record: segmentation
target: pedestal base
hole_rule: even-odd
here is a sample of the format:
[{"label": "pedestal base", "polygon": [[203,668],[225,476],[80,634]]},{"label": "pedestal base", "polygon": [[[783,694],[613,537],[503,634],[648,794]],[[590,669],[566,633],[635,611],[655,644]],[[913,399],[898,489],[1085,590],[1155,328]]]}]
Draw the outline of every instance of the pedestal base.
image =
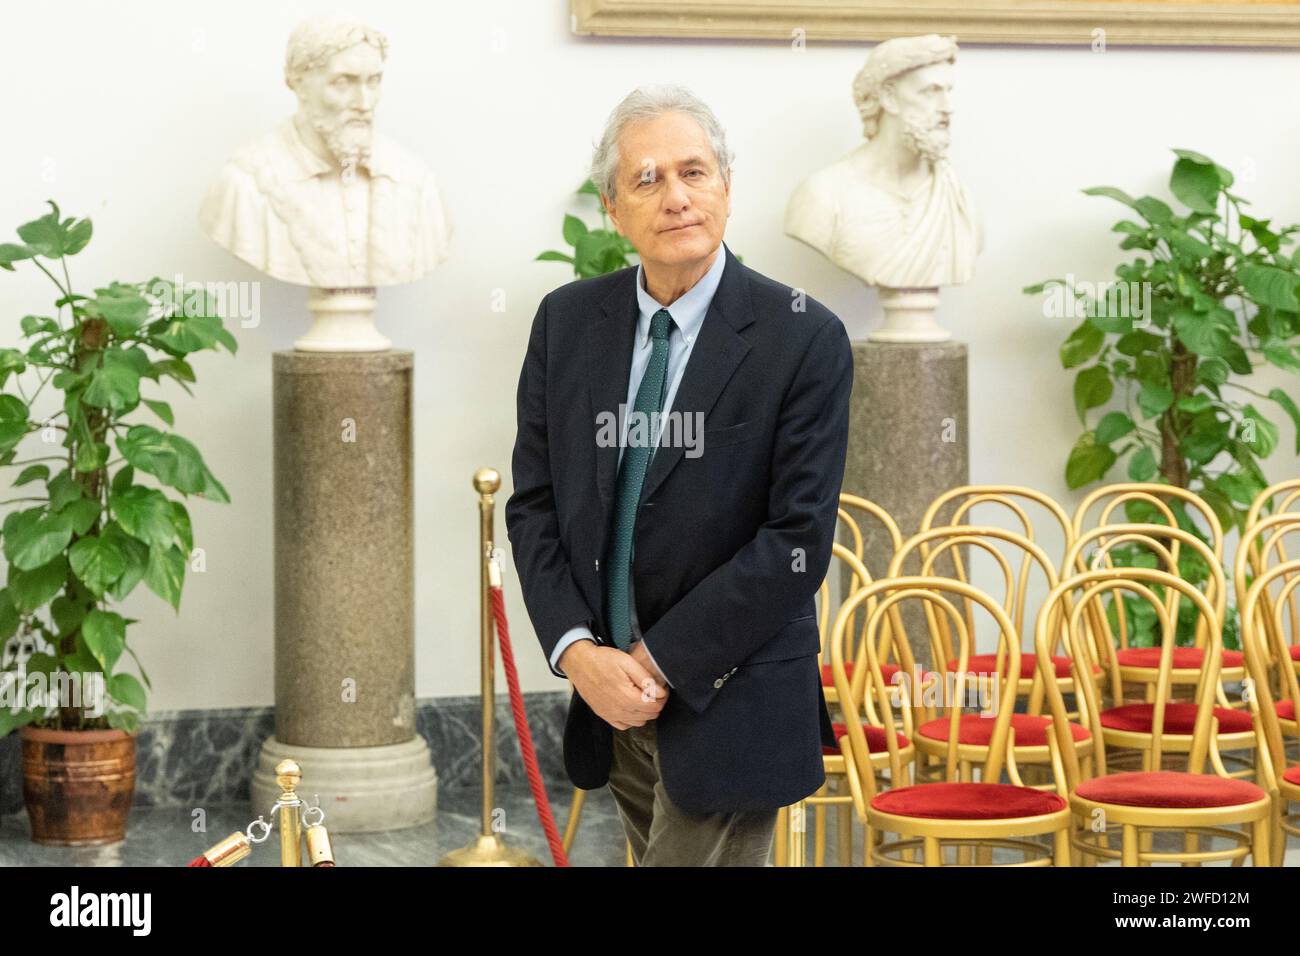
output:
[{"label": "pedestal base", "polygon": [[298,351],[353,352],[384,351],[392,347],[391,340],[379,333],[374,324],[376,297],[375,288],[337,289],[324,289],[312,288],[308,296],[308,307],[313,316],[313,324],[307,333],[293,342]]},{"label": "pedestal base", "polygon": [[404,743],[377,746],[332,748],[285,745],[272,735],[263,744],[251,786],[253,815],[266,814],[279,795],[274,768],[278,762],[288,757],[301,764],[303,776],[297,793],[310,803],[319,803],[325,814],[325,824],[330,833],[368,832],[398,829],[427,823],[435,817],[437,801],[437,778],[425,740],[418,736]]},{"label": "pedestal base", "polygon": [[874,342],[909,343],[926,343],[949,341],[953,334],[939,325],[937,319],[937,309],[939,301],[938,289],[899,289],[879,288],[878,295],[884,315],[882,325],[868,334],[868,340]]}]

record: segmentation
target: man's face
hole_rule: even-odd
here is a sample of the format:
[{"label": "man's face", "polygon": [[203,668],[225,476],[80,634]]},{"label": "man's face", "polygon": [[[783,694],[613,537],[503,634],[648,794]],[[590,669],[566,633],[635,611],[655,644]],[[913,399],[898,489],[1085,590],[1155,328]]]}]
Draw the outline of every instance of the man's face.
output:
[{"label": "man's face", "polygon": [[298,80],[295,89],[307,119],[324,140],[340,165],[349,166],[368,158],[373,134],[373,109],[379,98],[384,59],[378,49],[366,42],[360,42],[351,47],[334,54],[324,66],[304,73]]},{"label": "man's face", "polygon": [[945,155],[949,144],[949,124],[952,113],[951,92],[953,87],[954,67],[952,63],[942,62],[914,69],[893,80],[892,96],[885,97],[882,103],[889,112],[895,114],[902,124],[904,138],[914,150],[933,162]]},{"label": "man's face", "polygon": [[619,167],[616,177],[615,201],[603,200],[615,226],[634,246],[642,260],[667,265],[679,265],[702,259],[719,247],[731,209],[729,188],[704,129],[689,115],[673,112],[626,126],[619,140]]}]

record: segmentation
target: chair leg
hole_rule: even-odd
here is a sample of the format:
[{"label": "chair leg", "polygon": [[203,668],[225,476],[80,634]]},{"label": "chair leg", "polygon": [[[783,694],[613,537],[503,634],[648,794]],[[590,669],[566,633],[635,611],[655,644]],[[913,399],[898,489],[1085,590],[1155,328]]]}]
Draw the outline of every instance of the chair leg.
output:
[{"label": "chair leg", "polygon": [[851,867],[852,861],[853,827],[854,809],[852,804],[846,803],[839,806],[837,825],[837,831],[839,850],[839,865],[843,867]]},{"label": "chair leg", "polygon": [[1074,865],[1071,853],[1071,829],[1073,825],[1072,818],[1064,828],[1055,833],[1053,839],[1054,848],[1053,857],[1055,867],[1070,867]]},{"label": "chair leg", "polygon": [[1266,818],[1256,821],[1252,825],[1252,842],[1253,864],[1257,867],[1268,867],[1270,863],[1270,839],[1271,821]]},{"label": "chair leg", "polygon": [[1122,828],[1121,845],[1121,866],[1126,867],[1139,867],[1139,835],[1136,827],[1126,823]]},{"label": "chair leg", "polygon": [[942,865],[942,854],[939,839],[935,837],[927,837],[922,838],[924,839],[924,865],[927,867],[938,867]]},{"label": "chair leg", "polygon": [[[1140,849],[1143,854],[1149,853],[1152,849],[1153,845],[1154,831],[1144,829],[1139,832],[1139,843]],[[1151,866],[1150,860],[1144,860],[1137,865],[1147,867]]]},{"label": "chair leg", "polygon": [[784,867],[788,865],[789,807],[781,807],[778,811],[775,829],[774,846],[774,866],[779,867]]},{"label": "chair leg", "polygon": [[[814,867],[821,867],[825,866],[826,834],[826,805],[818,802],[814,807]],[[828,785],[824,784],[814,795],[819,796],[825,796],[828,792]]]},{"label": "chair leg", "polygon": [[[1190,853],[1198,852],[1200,849],[1200,835],[1198,831],[1192,830],[1188,830],[1184,832],[1184,851]],[[1187,861],[1182,864],[1187,867],[1201,867],[1200,862],[1194,861]]]}]

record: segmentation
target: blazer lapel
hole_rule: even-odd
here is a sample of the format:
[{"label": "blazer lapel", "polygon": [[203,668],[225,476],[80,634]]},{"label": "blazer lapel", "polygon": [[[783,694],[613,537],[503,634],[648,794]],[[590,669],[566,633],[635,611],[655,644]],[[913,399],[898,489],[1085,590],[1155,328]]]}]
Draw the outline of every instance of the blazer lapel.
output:
[{"label": "blazer lapel", "polygon": [[[602,302],[599,310],[589,318],[586,342],[589,390],[592,412],[593,440],[596,444],[596,483],[604,514],[604,524],[607,525],[615,491],[619,450],[617,432],[619,407],[626,403],[638,309],[635,288],[637,269],[632,267]],[[614,444],[602,446],[597,440],[602,424],[596,418],[605,412],[614,414],[616,431]]]},{"label": "blazer lapel", "polygon": [[[754,321],[744,267],[724,244],[723,249],[727,258],[722,277],[690,355],[669,413],[707,416],[727,383],[751,347],[738,331]],[[670,447],[658,446],[652,459],[642,490],[642,500],[647,499],[665,480],[684,455],[685,448],[678,444]]]}]

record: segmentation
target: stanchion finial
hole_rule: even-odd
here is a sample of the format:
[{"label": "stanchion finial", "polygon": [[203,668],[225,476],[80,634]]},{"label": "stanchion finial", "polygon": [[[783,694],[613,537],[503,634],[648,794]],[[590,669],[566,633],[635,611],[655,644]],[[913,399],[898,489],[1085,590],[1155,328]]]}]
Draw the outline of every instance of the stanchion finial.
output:
[{"label": "stanchion finial", "polygon": [[475,489],[481,494],[493,494],[500,488],[500,474],[495,468],[486,467],[477,470],[474,475],[473,482]]}]

